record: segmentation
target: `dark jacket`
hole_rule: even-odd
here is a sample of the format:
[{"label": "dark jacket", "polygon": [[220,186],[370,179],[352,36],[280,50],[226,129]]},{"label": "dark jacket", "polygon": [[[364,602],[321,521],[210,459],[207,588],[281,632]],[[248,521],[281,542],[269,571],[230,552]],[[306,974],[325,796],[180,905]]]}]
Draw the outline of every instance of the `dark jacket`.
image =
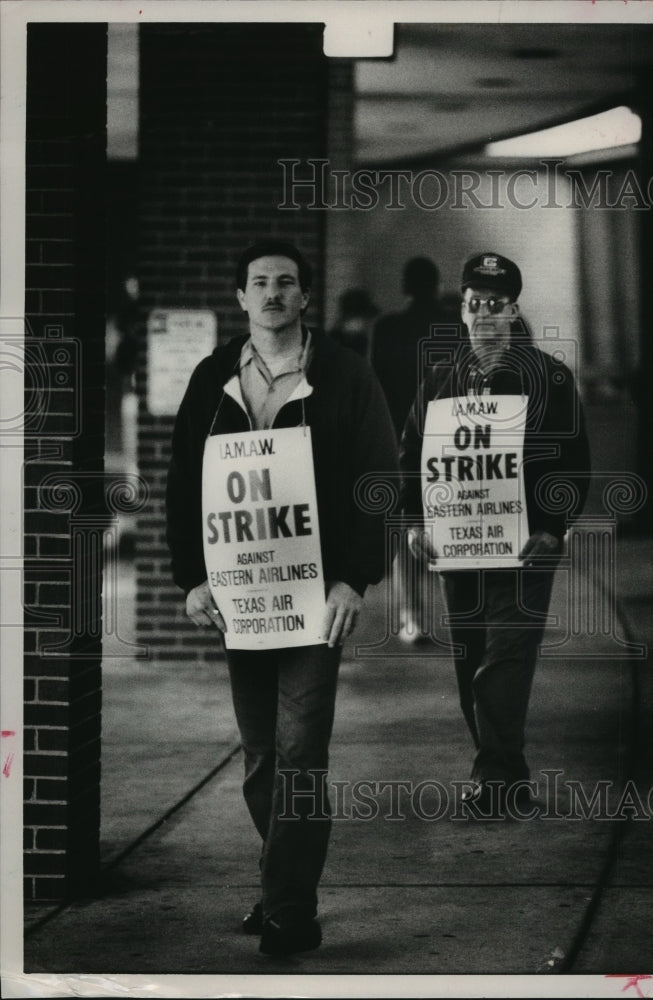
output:
[{"label": "dark jacket", "polygon": [[[405,515],[419,524],[423,518],[421,487],[419,474],[424,423],[428,401],[456,396],[474,395],[489,387],[490,394],[527,394],[528,398],[523,457],[524,485],[530,534],[543,529],[561,540],[569,526],[579,515],[584,504],[589,484],[590,457],[582,407],[571,371],[563,364],[526,341],[513,343],[503,366],[481,383],[481,375],[473,354],[466,344],[459,347],[453,364],[440,362],[429,370],[419,389],[405,425],[400,448],[400,462],[402,473],[402,508]],[[555,489],[564,479],[571,487]]]},{"label": "dark jacket", "polygon": [[[384,514],[361,511],[354,498],[354,485],[365,473],[397,473],[397,444],[383,394],[371,367],[351,351],[340,347],[322,334],[313,332],[313,350],[306,377],[314,392],[303,400],[292,400],[282,406],[274,422],[275,428],[299,426],[304,418],[311,429],[323,565],[325,579],[345,581],[362,595],[367,585],[380,581],[385,569]],[[202,542],[202,464],[205,439],[217,414],[212,433],[228,433],[251,430],[248,413],[230,396],[222,391],[225,383],[237,372],[244,336],[215,349],[193,372],[175,422],[167,484],[167,540],[171,552],[173,580],[186,592],[207,579]]]}]

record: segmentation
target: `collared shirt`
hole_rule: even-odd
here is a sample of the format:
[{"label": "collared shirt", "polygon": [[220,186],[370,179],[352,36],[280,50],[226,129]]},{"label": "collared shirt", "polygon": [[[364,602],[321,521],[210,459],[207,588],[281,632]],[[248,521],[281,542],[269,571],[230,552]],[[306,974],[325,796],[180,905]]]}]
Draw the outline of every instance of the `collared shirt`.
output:
[{"label": "collared shirt", "polygon": [[243,346],[240,357],[239,370],[241,391],[251,419],[253,428],[257,430],[266,429],[271,427],[278,412],[302,380],[312,352],[312,339],[310,331],[307,331],[305,340],[297,356],[288,360],[280,371],[273,375],[268,366],[256,349],[250,337]]}]

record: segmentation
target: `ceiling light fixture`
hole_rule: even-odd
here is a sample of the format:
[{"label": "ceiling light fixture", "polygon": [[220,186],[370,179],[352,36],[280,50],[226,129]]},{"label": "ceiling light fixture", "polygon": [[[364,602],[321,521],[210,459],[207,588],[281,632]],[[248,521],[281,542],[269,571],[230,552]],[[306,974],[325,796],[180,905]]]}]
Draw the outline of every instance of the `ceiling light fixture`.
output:
[{"label": "ceiling light fixture", "polygon": [[485,146],[485,154],[489,156],[541,157],[566,156],[636,144],[641,139],[641,119],[627,107],[621,106],[602,113],[570,122],[565,124],[491,143]]}]

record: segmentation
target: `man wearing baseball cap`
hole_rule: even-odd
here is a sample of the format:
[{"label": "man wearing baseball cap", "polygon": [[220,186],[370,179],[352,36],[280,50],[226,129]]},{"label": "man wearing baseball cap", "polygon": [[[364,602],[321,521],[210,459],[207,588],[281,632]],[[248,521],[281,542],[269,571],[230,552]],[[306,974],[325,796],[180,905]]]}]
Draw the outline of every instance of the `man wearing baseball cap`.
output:
[{"label": "man wearing baseball cap", "polygon": [[[520,811],[530,800],[530,771],[524,755],[525,723],[536,658],[547,615],[553,579],[567,529],[582,511],[589,480],[589,452],[582,409],[571,372],[560,359],[538,349],[521,317],[517,300],[523,287],[518,265],[495,251],[471,256],[462,272],[461,335],[455,345],[443,346],[441,359],[428,369],[405,425],[400,452],[404,514],[411,525],[408,541],[414,554],[439,572],[451,630],[452,650],[462,710],[477,752],[462,799],[475,816],[505,816],[504,810]],[[553,502],[555,484],[568,486],[556,494],[566,502]],[[512,414],[513,437],[506,437],[509,421],[502,414]],[[442,529],[444,516],[453,516],[450,529]],[[505,540],[511,530],[518,541],[513,547]]]}]

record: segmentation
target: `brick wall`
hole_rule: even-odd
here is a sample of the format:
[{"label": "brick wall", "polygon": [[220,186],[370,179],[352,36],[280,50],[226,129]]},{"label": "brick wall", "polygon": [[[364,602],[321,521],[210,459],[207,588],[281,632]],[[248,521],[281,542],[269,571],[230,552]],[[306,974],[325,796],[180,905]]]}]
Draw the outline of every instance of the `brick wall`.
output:
[{"label": "brick wall", "polygon": [[[325,281],[325,304],[326,328],[330,329],[335,324],[338,314],[338,298],[344,290],[361,285],[357,274],[358,260],[351,250],[352,245],[356,245],[356,232],[357,214],[351,211],[328,211],[326,215]],[[328,113],[328,154],[331,170],[353,170],[354,124],[354,68],[352,60],[334,59],[329,61]]]},{"label": "brick wall", "polygon": [[105,280],[103,191],[105,132],[106,27],[101,25],[34,25],[28,27],[26,213],[25,462],[24,471],[25,655],[24,773],[25,777],[25,894],[28,899],[60,899],[87,888],[98,869],[99,853],[101,589],[102,535],[107,521],[103,473],[104,421],[104,294]]},{"label": "brick wall", "polygon": [[[204,308],[217,313],[220,341],[247,330],[235,297],[234,270],[238,254],[258,236],[273,235],[293,239],[312,260],[318,280],[307,317],[309,324],[322,324],[325,212],[307,210],[281,211],[276,208],[283,199],[282,172],[276,160],[324,157],[327,146],[328,106],[328,67],[322,52],[322,30],[320,25],[145,26],[141,27],[140,138],[141,236],[139,274],[144,318],[151,308]],[[182,595],[172,583],[164,534],[164,488],[173,418],[152,417],[145,408],[146,371],[144,354],[137,383],[141,400],[139,420],[139,473],[149,482],[150,502],[137,524],[137,639],[148,643],[153,660],[215,659],[216,643],[185,619]]]}]

